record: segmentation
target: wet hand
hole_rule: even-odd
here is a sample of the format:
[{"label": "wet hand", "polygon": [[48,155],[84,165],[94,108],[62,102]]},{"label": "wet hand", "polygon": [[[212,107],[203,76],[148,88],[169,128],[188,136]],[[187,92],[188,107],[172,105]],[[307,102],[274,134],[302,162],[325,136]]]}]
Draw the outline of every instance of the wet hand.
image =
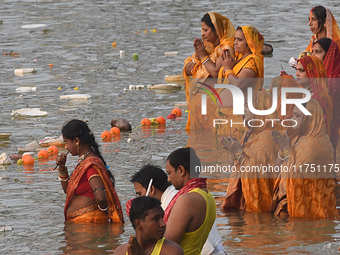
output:
[{"label": "wet hand", "polygon": [[226,49],[222,52],[221,57],[222,55],[222,64],[224,68],[224,70],[228,70],[233,69],[233,68],[235,64],[235,58],[231,56],[230,50]]},{"label": "wet hand", "polygon": [[137,240],[135,236],[131,235],[128,242],[127,250],[127,254],[130,255],[144,255],[143,249],[142,249]]},{"label": "wet hand", "polygon": [[61,167],[65,167],[66,162],[67,158],[67,154],[61,153],[63,154],[60,154],[56,160],[56,165],[60,166]]},{"label": "wet hand", "polygon": [[271,131],[272,138],[277,145],[278,143],[278,145],[282,151],[285,150],[290,149],[290,139],[286,130],[285,135],[280,134],[278,131],[274,130]]},{"label": "wet hand", "polygon": [[229,151],[230,153],[235,154],[241,150],[242,150],[242,146],[241,145],[236,138],[229,136],[227,138],[223,136],[222,138],[221,136],[220,142],[221,146],[225,149]]}]

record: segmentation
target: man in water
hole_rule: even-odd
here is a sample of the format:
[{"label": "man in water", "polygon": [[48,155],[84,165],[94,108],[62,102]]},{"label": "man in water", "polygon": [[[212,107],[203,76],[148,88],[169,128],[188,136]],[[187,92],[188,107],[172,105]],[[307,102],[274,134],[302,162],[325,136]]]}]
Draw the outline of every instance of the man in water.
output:
[{"label": "man in water", "polygon": [[168,181],[171,182],[178,191],[165,210],[164,220],[167,224],[167,228],[164,236],[169,240],[176,242],[181,246],[185,255],[195,255],[200,254],[204,244],[215,221],[216,217],[216,206],[214,198],[206,188],[206,178],[198,178],[199,173],[195,171],[195,166],[201,166],[201,162],[192,148],[181,148],[171,153],[168,157],[166,163],[166,171],[168,174]]},{"label": "man in water", "polygon": [[[167,181],[167,176],[165,172],[159,167],[151,164],[147,164],[142,167],[139,171],[132,176],[131,181],[134,185],[137,196],[145,196],[147,192],[148,195],[157,199],[161,201],[161,205],[164,211],[172,199],[178,192],[175,188],[171,183]],[[215,222],[210,232],[207,240],[202,249],[201,254],[204,255],[212,255],[225,254],[223,247],[222,240],[218,232],[216,222]]]},{"label": "man in water", "polygon": [[132,201],[130,212],[130,220],[135,231],[135,236],[130,236],[129,242],[120,246],[115,250],[114,255],[142,255],[146,254],[159,255],[183,255],[183,252],[180,246],[174,242],[163,238],[165,232],[166,226],[163,220],[164,212],[160,205],[160,201],[151,197],[138,197]]}]

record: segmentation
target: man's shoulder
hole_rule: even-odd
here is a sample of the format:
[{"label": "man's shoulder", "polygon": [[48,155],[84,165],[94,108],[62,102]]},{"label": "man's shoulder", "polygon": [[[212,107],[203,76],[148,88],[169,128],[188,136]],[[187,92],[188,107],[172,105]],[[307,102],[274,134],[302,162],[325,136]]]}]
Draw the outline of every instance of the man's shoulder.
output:
[{"label": "man's shoulder", "polygon": [[175,242],[171,241],[167,239],[165,239],[164,242],[160,255],[169,255],[167,254],[176,255],[183,255],[183,251],[181,247]]},{"label": "man's shoulder", "polygon": [[116,248],[113,254],[116,255],[125,255],[127,252],[127,245],[129,244],[125,243]]}]

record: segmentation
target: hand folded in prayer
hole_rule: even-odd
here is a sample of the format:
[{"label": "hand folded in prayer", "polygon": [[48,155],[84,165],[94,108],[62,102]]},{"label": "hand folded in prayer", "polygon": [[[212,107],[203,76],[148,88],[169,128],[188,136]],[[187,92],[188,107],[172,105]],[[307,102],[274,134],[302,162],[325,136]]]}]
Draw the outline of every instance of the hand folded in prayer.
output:
[{"label": "hand folded in prayer", "polygon": [[235,59],[231,54],[230,50],[229,49],[225,49],[222,53],[221,55],[222,57],[222,64],[224,68],[224,70],[232,70],[235,64]]},{"label": "hand folded in prayer", "polygon": [[206,50],[205,46],[202,40],[197,38],[194,41],[195,55],[196,53],[197,58],[199,58],[201,60],[206,56],[209,54],[206,52]]},{"label": "hand folded in prayer", "polygon": [[275,143],[277,143],[281,150],[283,151],[289,149],[290,149],[291,145],[289,144],[291,143],[287,132],[286,130],[285,135],[280,134],[278,131],[274,130],[271,131],[272,139],[273,139]]},{"label": "hand folded in prayer", "polygon": [[229,151],[230,153],[235,154],[243,149],[241,145],[236,138],[229,136],[227,138],[223,136],[222,138],[221,136],[220,142],[221,146],[225,149]]},{"label": "hand folded in prayer", "polygon": [[130,255],[144,255],[143,249],[142,249],[137,240],[135,236],[131,235],[128,242],[127,250],[127,254]]}]

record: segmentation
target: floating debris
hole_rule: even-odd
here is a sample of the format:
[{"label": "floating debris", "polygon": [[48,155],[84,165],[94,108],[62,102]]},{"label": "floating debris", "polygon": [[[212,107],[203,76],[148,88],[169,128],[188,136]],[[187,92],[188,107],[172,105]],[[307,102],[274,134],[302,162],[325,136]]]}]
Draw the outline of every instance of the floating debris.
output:
[{"label": "floating debris", "polygon": [[91,98],[91,95],[87,94],[72,94],[68,95],[62,95],[61,94],[60,99],[86,99]]},{"label": "floating debris", "polygon": [[17,88],[16,89],[16,93],[29,92],[31,92],[36,91],[36,87],[19,87]]},{"label": "floating debris", "polygon": [[38,71],[34,68],[24,68],[22,69],[15,69],[14,72],[16,75],[19,75],[32,73],[36,73]]},{"label": "floating debris", "polygon": [[10,226],[0,226],[0,232],[8,231],[12,231],[14,229]]},{"label": "floating debris", "polygon": [[11,115],[18,116],[36,117],[48,116],[46,115],[49,114],[45,111],[41,111],[40,109],[42,108],[23,108],[18,110],[12,111]]}]

